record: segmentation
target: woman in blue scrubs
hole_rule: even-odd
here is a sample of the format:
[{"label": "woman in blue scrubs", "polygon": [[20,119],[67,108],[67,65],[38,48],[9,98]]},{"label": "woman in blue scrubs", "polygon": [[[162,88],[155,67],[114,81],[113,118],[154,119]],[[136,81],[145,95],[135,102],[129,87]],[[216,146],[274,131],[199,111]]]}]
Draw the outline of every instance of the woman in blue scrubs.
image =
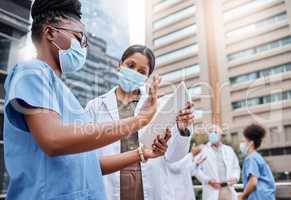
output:
[{"label": "woman in blue scrubs", "polygon": [[114,122],[98,124],[91,123],[91,119],[71,92],[61,80],[60,75],[73,72],[81,68],[86,59],[87,43],[84,27],[80,21],[81,17],[81,6],[78,0],[35,0],[32,9],[32,38],[37,50],[37,59],[26,62],[19,63],[10,70],[5,83],[4,135],[5,162],[10,178],[10,183],[6,200],[105,200],[102,174],[107,174],[119,170],[124,167],[143,160],[163,155],[166,149],[167,137],[163,137],[154,145],[162,147],[154,151],[141,148],[122,154],[102,158],[99,163],[96,159],[96,154],[93,150],[105,146],[132,134],[136,133],[152,119],[156,109],[157,92],[160,80],[156,78],[151,85],[149,98],[145,102],[137,116]]},{"label": "woman in blue scrubs", "polygon": [[239,200],[275,200],[275,182],[270,168],[266,162],[263,158],[257,151],[260,146],[265,135],[265,129],[259,125],[253,124],[245,128],[243,133],[244,137],[243,141],[240,145],[240,150],[246,157],[243,164],[242,178],[244,186],[244,192],[239,196]]}]

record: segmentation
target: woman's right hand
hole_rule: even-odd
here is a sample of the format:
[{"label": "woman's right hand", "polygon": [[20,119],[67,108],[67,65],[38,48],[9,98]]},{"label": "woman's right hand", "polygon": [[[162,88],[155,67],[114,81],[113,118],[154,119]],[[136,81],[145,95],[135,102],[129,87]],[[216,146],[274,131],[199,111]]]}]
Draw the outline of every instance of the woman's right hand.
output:
[{"label": "woman's right hand", "polygon": [[155,76],[153,79],[153,81],[150,85],[149,90],[149,95],[147,99],[145,100],[141,109],[137,116],[142,127],[146,125],[151,121],[155,114],[156,113],[157,105],[158,92],[161,80],[159,76]]}]

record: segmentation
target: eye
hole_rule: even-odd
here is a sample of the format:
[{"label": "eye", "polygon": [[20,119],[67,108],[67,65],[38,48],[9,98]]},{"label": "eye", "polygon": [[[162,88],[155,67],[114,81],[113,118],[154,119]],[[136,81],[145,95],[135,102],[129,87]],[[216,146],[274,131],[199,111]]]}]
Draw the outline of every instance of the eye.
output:
[{"label": "eye", "polygon": [[138,72],[144,75],[146,75],[146,71],[142,70],[139,70]]},{"label": "eye", "polygon": [[134,67],[135,66],[131,63],[130,62],[127,66],[129,67],[127,68],[133,69]]}]

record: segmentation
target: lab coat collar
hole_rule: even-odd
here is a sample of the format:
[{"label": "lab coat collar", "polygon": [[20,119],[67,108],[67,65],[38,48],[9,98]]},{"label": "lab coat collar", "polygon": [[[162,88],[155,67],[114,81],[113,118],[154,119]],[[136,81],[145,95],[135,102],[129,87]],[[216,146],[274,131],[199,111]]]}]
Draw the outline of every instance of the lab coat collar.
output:
[{"label": "lab coat collar", "polygon": [[[119,120],[119,115],[117,103],[117,99],[115,91],[119,87],[117,86],[115,87],[105,94],[101,96],[102,101],[106,107],[107,111],[109,112],[112,119],[115,120]],[[141,104],[147,96],[147,92],[145,86],[143,86],[139,88],[141,93],[141,97],[140,98],[139,103],[136,110],[137,111],[141,108]]]}]

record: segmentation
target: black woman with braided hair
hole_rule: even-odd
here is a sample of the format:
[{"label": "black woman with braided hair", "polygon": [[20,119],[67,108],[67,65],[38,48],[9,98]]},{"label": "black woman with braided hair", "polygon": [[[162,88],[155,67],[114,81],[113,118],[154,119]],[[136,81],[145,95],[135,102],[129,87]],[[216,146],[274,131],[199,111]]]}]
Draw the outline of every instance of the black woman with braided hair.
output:
[{"label": "black woman with braided hair", "polygon": [[143,105],[140,112],[135,116],[113,122],[103,123],[93,123],[90,117],[81,106],[79,102],[60,78],[62,74],[74,72],[82,67],[85,63],[88,44],[84,25],[80,22],[81,18],[81,3],[77,0],[35,0],[31,12],[33,20],[32,27],[32,38],[37,50],[37,58],[26,62],[20,62],[9,71],[5,84],[4,125],[4,132],[5,162],[10,178],[10,182],[7,195],[7,200],[102,200],[106,199],[101,175],[117,171],[127,166],[145,159],[158,157],[164,154],[166,149],[166,144],[158,143],[154,145],[163,148],[154,150],[139,148],[122,154],[112,155],[96,159],[96,150],[137,132],[141,128],[150,122],[156,111],[157,94],[160,80],[157,76],[150,85],[149,96]]}]

